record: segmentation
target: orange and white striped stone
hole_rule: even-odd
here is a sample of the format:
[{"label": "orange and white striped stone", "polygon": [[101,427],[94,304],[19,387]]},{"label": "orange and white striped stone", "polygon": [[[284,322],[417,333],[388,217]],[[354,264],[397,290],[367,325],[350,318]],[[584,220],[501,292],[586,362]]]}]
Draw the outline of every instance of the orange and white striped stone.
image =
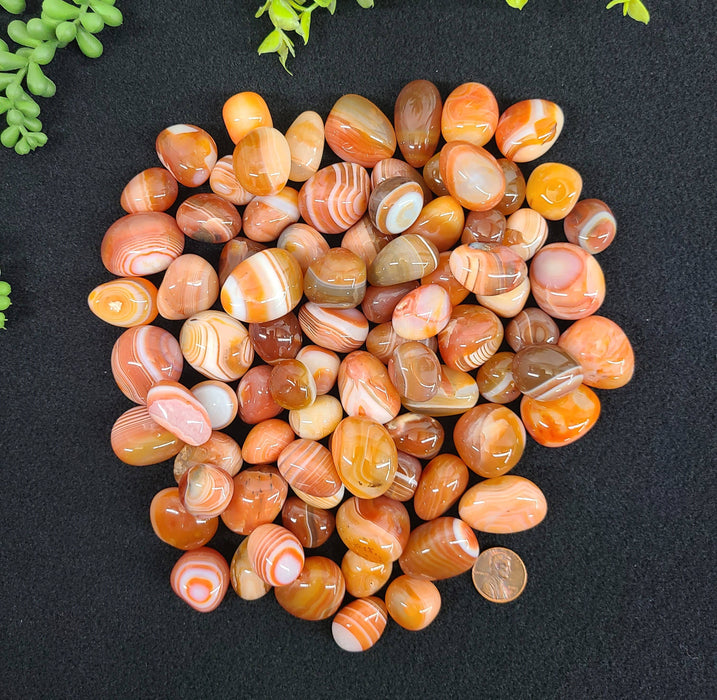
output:
[{"label": "orange and white striped stone", "polygon": [[210,439],[212,430],[209,415],[204,407],[194,395],[187,388],[175,381],[163,380],[150,388],[147,395],[147,408],[150,415],[156,422],[190,445],[200,445]]},{"label": "orange and white striped stone", "polygon": [[387,610],[383,601],[376,597],[372,596],[354,600],[339,611],[332,622],[332,636],[339,647],[345,651],[354,652],[361,652],[373,647],[383,634],[387,621]]},{"label": "orange and white striped stone", "polygon": [[303,548],[296,536],[284,527],[270,523],[259,526],[248,536],[247,551],[250,563],[258,575],[267,583],[274,586],[287,585],[299,577],[305,561]]},{"label": "orange and white striped stone", "polygon": [[225,559],[214,549],[207,547],[187,552],[179,558],[172,570],[170,580],[173,591],[185,602],[199,612],[210,612],[218,607],[222,601],[228,589],[230,578],[229,568]]}]

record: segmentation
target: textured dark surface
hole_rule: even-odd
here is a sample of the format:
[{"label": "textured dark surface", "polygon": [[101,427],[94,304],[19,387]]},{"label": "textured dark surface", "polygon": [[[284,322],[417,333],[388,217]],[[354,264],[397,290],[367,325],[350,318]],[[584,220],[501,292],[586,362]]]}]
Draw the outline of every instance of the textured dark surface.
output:
[{"label": "textured dark surface", "polygon": [[[58,85],[58,96],[41,102],[50,144],[29,157],[0,152],[0,269],[14,288],[7,331],[0,333],[0,533],[0,695],[4,697],[562,697],[714,698],[714,401],[711,382],[715,359],[714,272],[715,55],[713,3],[651,0],[652,24],[641,26],[595,0],[532,0],[520,14],[500,0],[380,0],[371,12],[343,0],[334,18],[315,15],[309,46],[300,49],[290,78],[272,58],[254,54],[269,25],[253,19],[254,1],[117,2],[126,14],[123,28],[105,31],[106,55],[94,63],[70,49],[61,53],[47,71]],[[110,277],[101,264],[98,246],[105,230],[121,213],[118,194],[131,175],[157,163],[153,145],[160,128],[180,121],[201,125],[215,135],[223,155],[231,149],[221,121],[221,105],[232,93],[253,88],[264,95],[281,130],[304,108],[326,114],[344,92],[363,93],[391,115],[396,95],[407,80],[433,79],[444,97],[459,83],[473,79],[491,86],[502,109],[521,98],[544,97],[558,101],[566,113],[566,129],[547,159],[568,162],[584,175],[584,196],[604,198],[620,222],[616,242],[599,257],[609,290],[600,313],[623,325],[637,353],[634,381],[622,390],[600,392],[603,414],[587,438],[556,451],[530,444],[515,472],[536,480],[546,494],[551,511],[541,527],[515,536],[478,536],[482,546],[505,544],[520,553],[530,573],[526,593],[512,606],[492,606],[476,595],[468,575],[442,582],[443,610],[430,629],[412,634],[391,623],[380,643],[367,655],[342,654],[331,639],[330,624],[291,619],[269,595],[256,603],[244,603],[231,592],[213,615],[196,614],[171,593],[167,577],[179,553],[155,539],[147,509],[154,492],[173,483],[170,465],[136,468],[119,463],[109,447],[109,428],[130,405],[113,383],[108,358],[119,329],[101,324],[86,308],[87,292]],[[224,531],[216,547],[229,558],[240,539]]]}]

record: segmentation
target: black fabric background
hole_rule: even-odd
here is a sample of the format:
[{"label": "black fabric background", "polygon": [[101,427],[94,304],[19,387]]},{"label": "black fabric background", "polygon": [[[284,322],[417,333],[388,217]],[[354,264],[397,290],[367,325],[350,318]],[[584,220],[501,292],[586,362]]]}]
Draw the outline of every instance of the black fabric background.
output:
[{"label": "black fabric background", "polygon": [[[715,12],[711,1],[647,0],[654,19],[647,28],[594,0],[533,0],[519,13],[500,0],[380,0],[370,12],[344,0],[333,18],[316,13],[309,44],[292,63],[294,78],[254,51],[270,25],[253,19],[256,1],[117,2],[125,14],[125,26],[104,32],[105,56],[92,62],[73,49],[60,52],[47,71],[59,86],[56,98],[41,101],[49,144],[29,157],[0,152],[0,269],[13,288],[8,327],[0,336],[0,697],[254,697],[707,698],[715,694],[714,599],[714,317]],[[494,90],[502,110],[519,99],[542,96],[559,102],[566,114],[566,129],[546,159],[568,162],[584,176],[584,195],[604,198],[619,218],[618,239],[599,258],[607,279],[608,295],[600,312],[624,327],[637,353],[634,381],[622,390],[600,392],[603,414],[590,435],[567,448],[551,450],[531,442],[515,472],[536,480],[547,495],[550,511],[541,527],[515,536],[479,536],[482,547],[503,544],[516,550],[527,564],[530,583],[514,605],[492,606],[477,595],[467,575],[439,583],[444,609],[428,630],[412,634],[391,623],[380,643],[369,654],[349,655],[335,647],[328,622],[308,623],[289,617],[270,595],[251,604],[230,593],[217,612],[200,616],[172,594],[167,577],[179,553],[157,540],[149,525],[148,506],[155,492],[173,483],[169,464],[135,469],[116,460],[109,446],[109,429],[117,416],[131,406],[113,383],[108,360],[119,329],[103,324],[87,311],[86,294],[109,277],[98,256],[102,234],[121,213],[118,196],[130,176],[157,163],[153,140],[163,127],[177,122],[198,123],[216,137],[222,155],[231,152],[220,114],[225,98],[243,89],[262,92],[281,130],[306,108],[325,116],[341,93],[357,92],[373,100],[390,116],[399,88],[416,77],[431,79],[445,96],[462,81],[482,81]],[[229,559],[240,539],[225,530],[214,544]],[[336,541],[321,551],[339,555]]]}]

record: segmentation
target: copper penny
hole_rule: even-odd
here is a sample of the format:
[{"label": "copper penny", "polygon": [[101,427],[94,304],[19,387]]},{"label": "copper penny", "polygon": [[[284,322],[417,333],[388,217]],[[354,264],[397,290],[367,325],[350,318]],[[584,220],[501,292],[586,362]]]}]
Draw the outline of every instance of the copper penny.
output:
[{"label": "copper penny", "polygon": [[527,574],[525,566],[521,558],[514,551],[501,547],[493,547],[482,552],[472,567],[472,578],[475,588],[481,596],[493,603],[508,603],[519,597],[524,590],[527,580]]}]

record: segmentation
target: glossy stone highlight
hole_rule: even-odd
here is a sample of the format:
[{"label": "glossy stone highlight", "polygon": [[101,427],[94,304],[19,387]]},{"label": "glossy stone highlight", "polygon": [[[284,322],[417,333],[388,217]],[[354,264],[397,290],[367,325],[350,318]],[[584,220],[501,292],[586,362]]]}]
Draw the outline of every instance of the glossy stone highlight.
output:
[{"label": "glossy stone highlight", "polygon": [[392,315],[392,324],[397,334],[410,340],[421,340],[435,336],[446,327],[451,317],[452,307],[448,293],[442,286],[437,285],[422,285],[407,294],[403,298],[396,306]]},{"label": "glossy stone highlight", "polygon": [[316,397],[316,388],[312,373],[303,363],[295,359],[282,359],[274,363],[269,384],[270,393],[275,402],[287,410],[301,409],[311,405]]},{"label": "glossy stone highlight", "polygon": [[377,562],[366,559],[351,550],[347,550],[342,560],[341,567],[346,584],[346,589],[349,594],[357,598],[361,598],[372,595],[381,589],[391,576],[393,566],[392,562]]},{"label": "glossy stone highlight", "polygon": [[233,162],[233,158],[231,155],[220,158],[212,170],[210,175],[209,184],[212,191],[234,205],[245,205],[250,202],[254,195],[246,190],[239,182],[234,171]]},{"label": "glossy stone highlight", "polygon": [[213,518],[224,512],[232,499],[234,487],[232,479],[224,470],[208,465],[200,464],[191,467],[185,472],[179,482],[178,491],[180,500],[185,509],[194,516],[205,518]]},{"label": "glossy stone highlight", "polygon": [[362,302],[366,289],[366,279],[367,273],[366,266],[362,259],[348,249],[341,247],[328,249],[325,255],[311,264],[306,271],[304,279],[304,293],[309,301],[328,308],[354,308]]},{"label": "glossy stone highlight", "polygon": [[201,445],[209,439],[212,431],[211,424],[207,411],[194,395],[185,387],[177,382],[168,380],[162,380],[151,387],[147,394],[147,409],[150,415],[157,423],[171,432],[184,442],[191,445]]},{"label": "glossy stone highlight", "polygon": [[437,393],[440,379],[440,363],[434,352],[420,342],[410,341],[398,346],[393,352],[388,362],[388,374],[391,381],[402,398],[415,401],[427,401]]},{"label": "glossy stone highlight", "polygon": [[265,101],[257,92],[246,91],[235,94],[225,101],[222,112],[223,119],[231,140],[236,144],[252,130],[261,127],[271,127],[273,124],[271,114]]},{"label": "glossy stone highlight", "polygon": [[480,296],[492,296],[504,294],[517,288],[528,276],[527,266],[522,258],[505,246],[500,244],[475,242],[468,245],[461,245],[452,251],[449,260],[450,268],[454,277],[469,290]]},{"label": "glossy stone highlight", "polygon": [[503,341],[503,327],[499,318],[491,311],[478,305],[466,304],[455,307],[446,326],[438,335],[438,344],[443,361],[450,367],[457,370],[469,371],[481,365],[497,351]]},{"label": "glossy stone highlight", "polygon": [[115,422],[111,430],[110,440],[112,449],[115,454],[121,461],[134,466],[145,466],[159,463],[172,458],[182,449],[185,443],[152,419],[145,406],[137,406],[123,413]]},{"label": "glossy stone highlight", "polygon": [[506,404],[517,399],[521,393],[516,384],[513,377],[512,367],[514,352],[499,352],[487,360],[479,369],[476,375],[476,380],[481,396],[491,403]]},{"label": "glossy stone highlight", "polygon": [[324,147],[324,123],[320,116],[315,111],[304,111],[297,117],[286,132],[286,138],[289,145],[291,156],[291,167],[289,179],[294,182],[303,182],[316,173],[320,166]]},{"label": "glossy stone highlight", "polygon": [[209,542],[216,532],[218,525],[218,517],[198,517],[188,512],[182,504],[177,487],[170,487],[158,492],[154,497],[150,505],[150,522],[155,533],[160,540],[176,548],[183,550],[192,550],[203,546]]},{"label": "glossy stone highlight", "polygon": [[361,347],[366,339],[369,331],[368,322],[361,312],[355,308],[347,309],[328,309],[311,302],[306,302],[301,308],[298,315],[299,322],[304,333],[314,343],[328,350],[343,353],[348,353]]},{"label": "glossy stone highlight", "polygon": [[230,565],[230,572],[231,584],[238,596],[244,600],[256,600],[264,596],[272,587],[264,582],[256,573],[252,567],[247,554],[247,539],[244,538],[235,552]]},{"label": "glossy stone highlight", "polygon": [[420,279],[434,270],[438,263],[438,252],[435,246],[420,235],[406,233],[391,241],[378,253],[368,269],[368,282],[373,285],[380,286],[388,286]]},{"label": "glossy stone highlight", "polygon": [[303,338],[298,320],[294,312],[290,312],[274,320],[260,323],[250,323],[248,330],[251,341],[257,355],[269,365],[283,359],[292,359],[296,357],[302,346]]},{"label": "glossy stone highlight", "polygon": [[578,361],[568,352],[562,348],[551,344],[541,344],[526,347],[520,350],[515,356],[512,367],[514,380],[517,386],[524,395],[542,401],[557,399],[569,393],[578,387],[583,382],[583,371]]},{"label": "glossy stone highlight", "polygon": [[277,240],[284,229],[298,221],[300,215],[298,205],[298,190],[287,186],[275,195],[256,197],[246,206],[243,216],[244,234],[252,240],[265,243]]},{"label": "glossy stone highlight", "polygon": [[181,230],[190,238],[206,243],[225,243],[238,235],[242,225],[242,218],[234,205],[219,195],[208,193],[199,193],[188,198],[179,207],[176,214],[177,223]]},{"label": "glossy stone highlight", "polygon": [[505,328],[505,339],[516,353],[527,346],[541,344],[557,344],[560,333],[556,322],[546,313],[540,309],[532,307],[523,310],[512,319]]},{"label": "glossy stone highlight", "polygon": [[181,255],[172,262],[167,269],[157,294],[157,307],[160,315],[164,318],[171,320],[183,320],[199,312],[209,309],[215,302],[219,294],[219,283],[217,274],[209,262],[200,256],[192,254]]},{"label": "glossy stone highlight", "polygon": [[366,351],[354,351],[346,356],[339,367],[338,386],[342,406],[349,416],[366,416],[381,424],[388,422],[398,414],[401,406],[400,398],[389,377],[386,367],[376,358]]},{"label": "glossy stone highlight", "polygon": [[381,182],[371,193],[369,200],[368,210],[371,221],[382,233],[393,235],[401,233],[409,228],[417,219],[423,206],[423,192],[421,186],[412,179],[405,177],[392,177]]},{"label": "glossy stone highlight", "polygon": [[352,601],[339,611],[332,622],[332,636],[339,647],[344,651],[355,652],[365,651],[375,645],[385,630],[387,619],[387,611],[384,602],[376,597],[371,596]]},{"label": "glossy stone highlight", "polygon": [[465,217],[462,206],[451,196],[443,196],[435,199],[425,204],[419,214],[415,222],[407,229],[407,233],[415,233],[434,244],[438,251],[446,251],[453,247],[460,237],[465,223]]}]

